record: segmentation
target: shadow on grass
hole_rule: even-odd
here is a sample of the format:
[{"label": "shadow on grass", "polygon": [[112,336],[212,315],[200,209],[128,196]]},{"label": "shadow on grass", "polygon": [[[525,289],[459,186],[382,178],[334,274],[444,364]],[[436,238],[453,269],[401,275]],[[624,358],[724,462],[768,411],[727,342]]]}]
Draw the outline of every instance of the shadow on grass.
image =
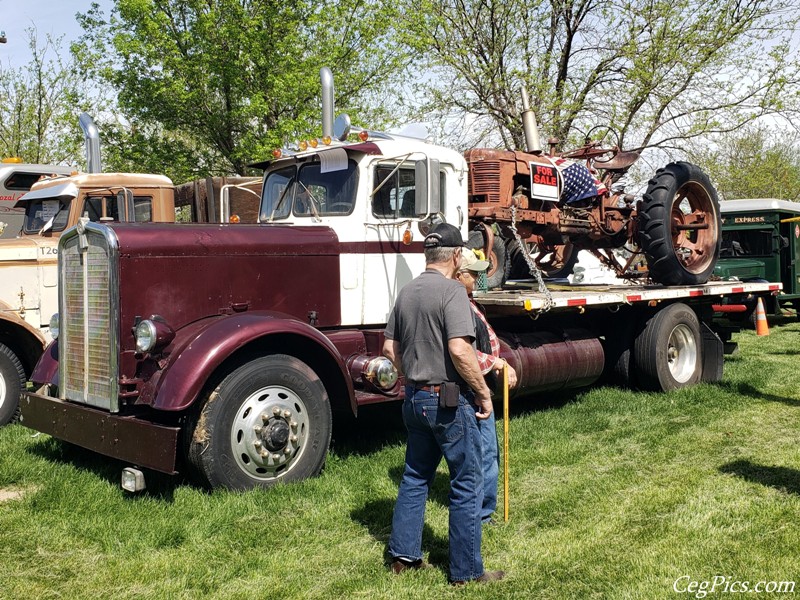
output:
[{"label": "shadow on grass", "polygon": [[[383,403],[358,407],[358,418],[352,418],[345,415],[337,415],[334,419],[332,450],[341,457],[361,456],[379,451],[388,445],[405,444],[406,432],[402,417],[402,403],[397,401]],[[558,392],[547,392],[540,395],[510,400],[509,418],[550,410],[556,410],[576,401],[577,390],[570,390]],[[502,420],[503,407],[502,398],[496,398],[494,404],[497,419]]]},{"label": "shadow on grass", "polygon": [[720,472],[733,475],[751,482],[774,488],[787,493],[800,495],[800,470],[784,467],[760,465],[747,460],[739,460],[723,465],[719,468]]},{"label": "shadow on grass", "polygon": [[[50,462],[68,465],[79,471],[89,471],[112,486],[121,487],[121,471],[130,464],[103,456],[75,445],[52,438],[49,438],[30,447],[29,451],[33,454]],[[175,488],[184,485],[191,485],[181,476],[172,476],[154,471],[143,469],[147,486],[145,490],[138,494],[126,494],[124,498],[134,501],[144,498],[153,498],[169,502],[173,501]]]},{"label": "shadow on grass", "polygon": [[800,400],[797,399],[778,396],[764,392],[754,387],[749,383],[723,381],[712,384],[726,391],[752,398],[762,399],[773,402],[777,402],[792,406],[800,407]]},{"label": "shadow on grass", "polygon": [[[392,518],[395,499],[384,498],[370,501],[363,506],[351,512],[351,518],[356,522],[364,526],[374,539],[384,544],[384,556],[387,566],[391,558],[388,551],[388,541],[391,530]],[[422,538],[423,552],[427,551],[429,555],[428,562],[440,568],[446,573],[449,566],[449,559],[448,540],[435,534],[426,523],[423,527]]]},{"label": "shadow on grass", "polygon": [[361,406],[358,410],[358,417],[354,418],[348,415],[336,415],[334,419],[331,449],[338,455],[343,457],[368,455],[381,450],[387,446],[405,443],[406,433],[401,414],[402,402],[388,402],[379,404]]}]

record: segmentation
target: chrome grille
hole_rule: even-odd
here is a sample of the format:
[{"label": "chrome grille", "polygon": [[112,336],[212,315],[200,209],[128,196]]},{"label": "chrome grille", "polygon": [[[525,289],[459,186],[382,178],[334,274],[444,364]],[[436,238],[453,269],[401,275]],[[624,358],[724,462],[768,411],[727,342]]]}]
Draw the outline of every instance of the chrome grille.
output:
[{"label": "chrome grille", "polygon": [[102,408],[115,412],[119,411],[118,384],[118,316],[117,249],[116,237],[110,228],[92,223],[82,223],[63,235],[59,244],[59,308],[60,324],[59,347],[59,386],[61,398]]}]

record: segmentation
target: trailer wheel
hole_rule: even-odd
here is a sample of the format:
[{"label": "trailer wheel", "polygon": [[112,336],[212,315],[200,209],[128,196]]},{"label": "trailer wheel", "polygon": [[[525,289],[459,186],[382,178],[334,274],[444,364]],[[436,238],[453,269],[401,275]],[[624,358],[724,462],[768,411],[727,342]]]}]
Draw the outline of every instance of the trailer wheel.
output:
[{"label": "trailer wheel", "polygon": [[[491,250],[487,259],[490,263],[490,267],[486,270],[487,284],[489,289],[501,287],[505,280],[506,251],[505,242],[499,235],[495,235]],[[480,249],[484,248],[484,234],[479,230],[474,230],[469,232],[467,247],[474,249]]]},{"label": "trailer wheel", "polygon": [[280,482],[296,481],[317,475],[323,467],[331,438],[331,411],[326,390],[317,376],[308,365],[291,356],[277,354],[254,359],[232,372],[208,395],[188,430],[188,461],[203,483],[212,488],[221,487],[238,490],[270,486]]},{"label": "trailer wheel", "polygon": [[639,216],[640,245],[646,254],[651,280],[666,285],[692,285],[705,283],[712,273],[720,252],[721,236],[721,226],[719,204],[716,192],[706,175],[696,166],[687,162],[676,162],[658,170],[654,178],[649,181]]},{"label": "trailer wheel", "polygon": [[0,426],[5,425],[17,419],[19,414],[19,402],[22,390],[25,386],[26,376],[21,363],[15,353],[4,344],[0,344]]},{"label": "trailer wheel", "polygon": [[634,345],[634,360],[638,385],[644,389],[655,391],[667,391],[681,388],[697,383],[702,377],[702,342],[699,321],[695,313],[686,304],[676,303],[667,306],[660,310],[647,321],[642,331],[636,338]]},{"label": "trailer wheel", "polygon": [[514,240],[509,243],[508,250],[508,258],[511,262],[510,279],[526,279],[532,276],[530,269],[525,259],[524,252],[529,254],[546,278],[556,279],[568,277],[573,271],[579,257],[579,250],[569,241],[562,245],[550,246],[539,248],[536,243],[523,242],[524,248],[520,248],[519,243]]}]

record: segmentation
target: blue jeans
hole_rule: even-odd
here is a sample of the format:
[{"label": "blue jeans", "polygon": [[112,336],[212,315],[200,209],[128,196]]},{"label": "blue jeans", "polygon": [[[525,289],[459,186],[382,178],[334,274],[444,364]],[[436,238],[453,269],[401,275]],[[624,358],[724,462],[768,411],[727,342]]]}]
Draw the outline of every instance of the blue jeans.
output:
[{"label": "blue jeans", "polygon": [[482,445],[482,459],[484,483],[484,494],[481,513],[481,519],[484,523],[491,518],[496,509],[497,505],[499,466],[499,452],[496,427],[495,411],[493,411],[488,419],[478,421]]},{"label": "blue jeans", "polygon": [[422,559],[422,536],[426,500],[438,465],[444,455],[450,472],[449,526],[450,580],[463,581],[479,578],[484,572],[481,554],[481,521],[480,516],[483,492],[483,475],[481,467],[481,442],[472,397],[460,396],[458,408],[439,409],[438,396],[423,389],[417,390],[407,386],[402,415],[408,432],[405,466],[394,511],[389,547],[391,557],[414,561]]}]

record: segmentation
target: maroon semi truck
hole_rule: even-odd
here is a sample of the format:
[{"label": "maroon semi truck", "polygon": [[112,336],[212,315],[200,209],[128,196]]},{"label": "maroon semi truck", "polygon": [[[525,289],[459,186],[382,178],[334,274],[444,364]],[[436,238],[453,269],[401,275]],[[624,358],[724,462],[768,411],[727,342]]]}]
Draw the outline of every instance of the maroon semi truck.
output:
[{"label": "maroon semi truck", "polygon": [[[391,363],[380,354],[386,320],[399,289],[424,269],[423,238],[432,225],[443,220],[455,224],[472,240],[472,217],[483,215],[479,244],[499,263],[491,220],[518,206],[530,223],[521,230],[553,244],[552,231],[537,232],[533,201],[521,202],[519,188],[496,182],[515,196],[495,199],[505,208],[488,211],[486,194],[473,195],[504,173],[487,162],[476,169],[460,153],[416,139],[359,131],[357,140],[348,141],[348,119],[333,121],[330,101],[326,102],[322,139],[292,152],[277,151],[265,167],[258,223],[233,225],[82,222],[62,235],[59,245],[59,310],[53,342],[31,375],[32,387],[22,398],[23,425],[139,467],[173,474],[187,469],[202,485],[242,489],[311,477],[323,467],[336,415],[354,416],[361,405],[402,399],[402,384]],[[633,284],[587,288],[506,280],[504,288],[475,294],[501,338],[501,354],[516,370],[520,381],[513,398],[522,398],[542,391],[590,386],[604,375],[644,389],[669,390],[722,377],[723,342],[711,317],[719,299],[778,292],[780,284],[700,281],[671,287],[642,276]],[[684,261],[687,230],[718,231],[718,205],[704,178],[691,177],[672,192],[671,202],[707,192],[706,216],[678,220],[668,244],[676,249],[676,268],[692,269],[692,261]],[[127,489],[141,488],[141,471],[128,471]],[[610,218],[627,218],[633,213],[630,205]],[[562,207],[574,226],[576,208]],[[703,246],[713,253],[717,244],[707,236]],[[539,156],[530,154],[529,177]],[[700,261],[704,273],[715,259]],[[521,153],[513,177],[520,179]]]}]

